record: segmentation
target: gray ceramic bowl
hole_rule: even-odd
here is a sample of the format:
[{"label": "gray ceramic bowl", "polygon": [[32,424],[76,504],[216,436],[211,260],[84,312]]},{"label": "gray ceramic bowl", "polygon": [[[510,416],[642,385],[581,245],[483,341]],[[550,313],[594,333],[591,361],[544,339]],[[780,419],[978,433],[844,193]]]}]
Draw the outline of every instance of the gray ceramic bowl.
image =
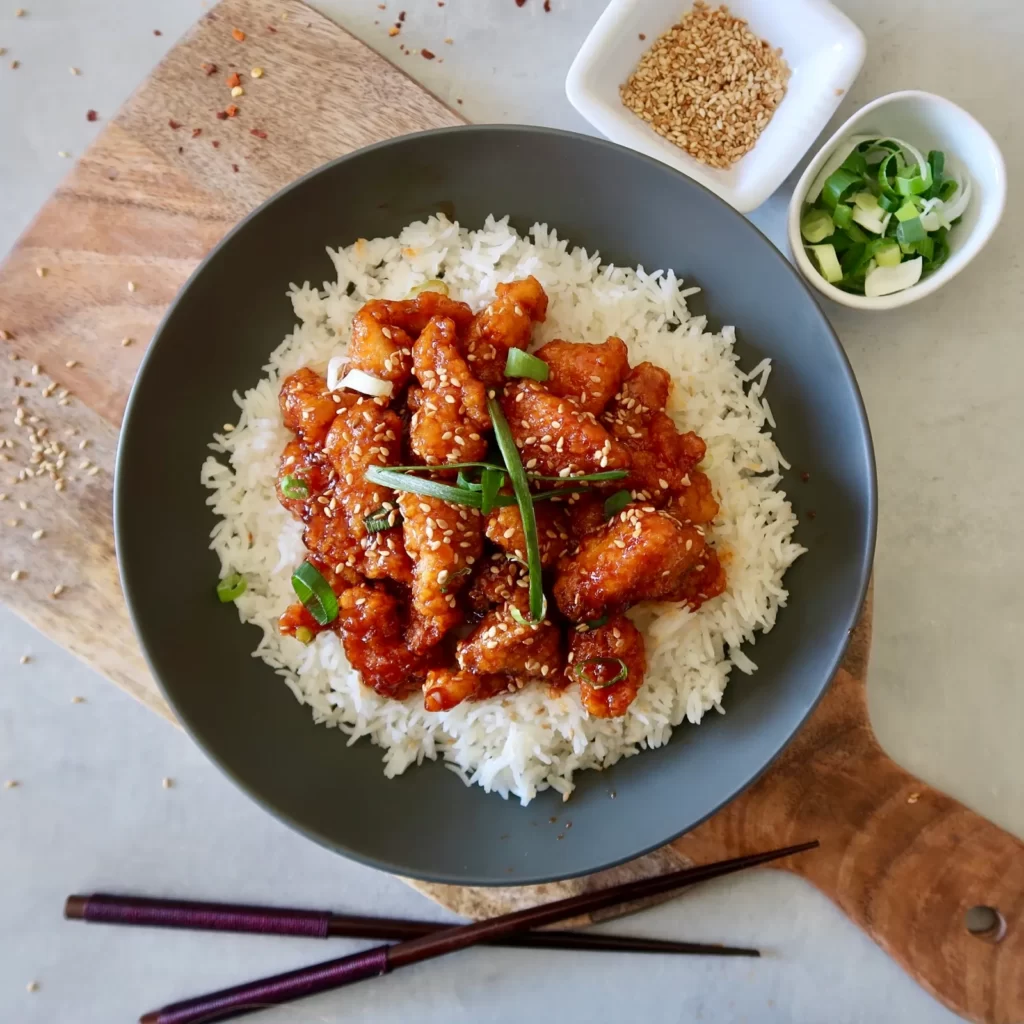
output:
[{"label": "gray ceramic bowl", "polygon": [[[116,481],[116,536],[124,588],[137,631],[155,676],[182,723],[215,762],[265,808],[303,833],[340,852],[385,870],[437,881],[471,884],[532,883],[589,872],[638,855],[690,829],[750,784],[781,750],[823,693],[841,657],[865,593],[872,558],[876,517],[874,466],[868,425],[853,374],[829,324],[795,271],[759,232],[709,191],[660,163],[594,138],[531,127],[462,127],[399,138],[337,160],[294,183],[249,216],[220,243],[184,287],[153,340],[132,393],[121,436]],[[768,396],[778,424],[777,439],[794,468],[784,484],[802,520],[797,536],[810,550],[787,575],[790,603],[753,653],[760,669],[752,679],[733,673],[722,716],[711,714],[699,728],[682,725],[668,746],[627,759],[606,772],[583,772],[569,804],[549,791],[526,808],[464,785],[438,762],[386,781],[379,749],[318,726],[270,669],[250,656],[259,634],[217,604],[213,589],[220,567],[207,542],[214,521],[198,478],[210,434],[236,415],[230,392],[255,384],[267,355],[294,323],[285,289],[290,281],[322,281],[334,275],[324,247],[397,232],[404,224],[441,210],[474,227],[490,213],[509,215],[520,230],[544,220],[569,239],[619,264],[669,268],[703,289],[712,323],[737,325],[742,363],[750,368],[765,354],[775,361]]]}]

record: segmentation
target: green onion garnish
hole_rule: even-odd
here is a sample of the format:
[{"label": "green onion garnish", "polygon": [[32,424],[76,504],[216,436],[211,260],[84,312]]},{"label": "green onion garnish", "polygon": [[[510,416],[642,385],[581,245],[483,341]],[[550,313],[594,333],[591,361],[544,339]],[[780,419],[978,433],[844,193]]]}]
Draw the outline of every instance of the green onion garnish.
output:
[{"label": "green onion garnish", "polygon": [[457,486],[475,491],[483,489],[480,482],[471,480],[464,470],[459,470],[457,477]]},{"label": "green onion garnish", "polygon": [[481,496],[481,513],[487,515],[495,506],[495,500],[505,480],[505,473],[500,471],[488,468],[483,471],[481,478],[480,490]]},{"label": "green onion garnish", "polygon": [[[949,248],[945,232],[962,217],[970,197],[971,183],[954,167],[948,169],[944,152],[933,149],[925,154],[901,139],[858,136],[841,143],[826,160],[807,193],[800,224],[801,237],[819,272],[828,282],[846,290],[874,296],[913,286],[923,273],[933,272],[948,258]],[[899,269],[905,264],[915,264],[908,270]],[[873,282],[868,293],[867,278]]]},{"label": "green onion garnish", "polygon": [[514,604],[509,606],[509,612],[514,621],[523,626],[528,626],[536,624],[536,622],[541,621],[546,618],[548,606],[546,596],[542,594],[542,605],[540,617],[532,622],[522,615]]},{"label": "green onion garnish", "polygon": [[430,279],[412,288],[408,294],[408,298],[413,298],[425,291],[436,292],[446,296],[450,293],[447,284],[443,281],[439,279]]},{"label": "green onion garnish", "polygon": [[540,480],[571,483],[620,480],[629,475],[627,470],[614,470],[574,476],[557,476],[527,473],[527,477],[531,480]]},{"label": "green onion garnish", "polygon": [[606,519],[610,519],[622,511],[632,500],[632,496],[629,490],[624,489],[616,492],[607,499],[604,504],[604,514]]},{"label": "green onion garnish", "polygon": [[497,444],[506,465],[513,490],[518,503],[525,537],[529,579],[529,601],[531,618],[534,622],[543,620],[544,608],[544,598],[539,540],[533,503],[526,474],[508,423],[500,406],[495,398],[488,396],[488,410],[491,418]]},{"label": "green onion garnish", "polygon": [[594,630],[603,626],[608,622],[609,616],[606,614],[596,619],[588,621],[585,624],[588,630]]},{"label": "green onion garnish", "polygon": [[293,588],[300,600],[319,625],[328,625],[337,618],[339,609],[337,598],[327,581],[315,566],[306,560],[294,572],[291,579]]},{"label": "green onion garnish", "polygon": [[547,363],[537,357],[518,348],[512,348],[508,351],[504,376],[511,378],[527,378],[537,381],[546,381],[549,377],[550,369]]},{"label": "green onion garnish", "polygon": [[465,566],[455,571],[449,572],[444,584],[440,586],[441,593],[448,593],[457,578],[470,575],[472,570],[469,566]]},{"label": "green onion garnish", "polygon": [[216,588],[216,592],[220,602],[225,603],[233,602],[247,590],[247,581],[240,573],[232,573],[219,581]]},{"label": "green onion garnish", "polygon": [[281,492],[286,498],[293,499],[305,499],[309,497],[309,488],[306,482],[296,476],[290,475],[286,475],[281,482]]},{"label": "green onion garnish", "polygon": [[[629,674],[628,667],[625,661],[621,658],[603,657],[595,657],[579,663],[574,666],[575,676],[594,688],[601,689],[609,687],[627,679]],[[590,666],[598,667],[619,665],[619,672],[609,681],[602,681],[596,678],[588,670]]]},{"label": "green onion garnish", "polygon": [[378,533],[390,528],[396,524],[390,520],[390,516],[395,513],[397,522],[397,514],[394,509],[387,509],[383,505],[364,516],[363,522],[366,529],[369,533]]},{"label": "green onion garnish", "polygon": [[[364,476],[370,482],[397,491],[411,492],[438,499],[453,504],[479,508],[482,504],[482,491],[459,487],[387,468],[372,466],[366,469]],[[495,506],[515,503],[515,499],[509,496],[498,495],[493,502]],[[423,468],[441,469],[443,466]]]}]

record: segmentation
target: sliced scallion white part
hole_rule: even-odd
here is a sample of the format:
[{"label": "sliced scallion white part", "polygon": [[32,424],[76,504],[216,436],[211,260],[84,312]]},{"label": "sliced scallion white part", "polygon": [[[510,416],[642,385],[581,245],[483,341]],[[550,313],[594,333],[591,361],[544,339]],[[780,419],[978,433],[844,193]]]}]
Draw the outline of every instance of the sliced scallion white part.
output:
[{"label": "sliced scallion white part", "polygon": [[815,244],[822,242],[834,233],[835,227],[832,218],[827,211],[816,209],[811,209],[803,216],[800,227],[802,236],[808,243]]},{"label": "sliced scallion white part", "polygon": [[808,246],[808,250],[812,253],[821,273],[829,283],[835,283],[842,279],[843,273],[834,247],[830,244]]},{"label": "sliced scallion white part", "polygon": [[923,270],[923,258],[919,256],[895,266],[876,266],[867,273],[864,283],[864,294],[868,297],[879,297],[907,289],[919,281]]},{"label": "sliced scallion white part", "polygon": [[337,388],[347,388],[372,397],[390,397],[394,388],[393,382],[382,380],[358,369],[352,369],[337,383]]}]

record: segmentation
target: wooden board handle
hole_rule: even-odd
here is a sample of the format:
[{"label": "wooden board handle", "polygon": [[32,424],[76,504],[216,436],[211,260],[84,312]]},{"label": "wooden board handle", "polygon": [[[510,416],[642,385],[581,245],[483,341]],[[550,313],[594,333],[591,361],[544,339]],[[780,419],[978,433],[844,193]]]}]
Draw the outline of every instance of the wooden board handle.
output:
[{"label": "wooden board handle", "polygon": [[[677,844],[677,849],[696,859],[723,846],[758,849],[817,836],[822,848],[784,866],[815,884],[933,995],[963,1017],[988,1024],[1024,1023],[1024,844],[949,797],[924,784],[893,762],[878,745],[868,721],[863,684],[840,670],[827,705],[823,704],[769,773],[737,801]],[[972,907],[994,907],[1001,923],[992,935],[970,933],[964,918]]]}]

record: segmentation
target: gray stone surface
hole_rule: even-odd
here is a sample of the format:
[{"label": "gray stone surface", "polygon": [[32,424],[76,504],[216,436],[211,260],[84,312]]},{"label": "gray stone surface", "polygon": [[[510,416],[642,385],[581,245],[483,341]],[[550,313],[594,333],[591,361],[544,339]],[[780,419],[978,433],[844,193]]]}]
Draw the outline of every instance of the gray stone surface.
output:
[{"label": "gray stone surface", "polygon": [[[22,783],[0,791],[0,1020],[14,1024],[95,1024],[129,1020],[172,999],[336,955],[356,944],[122,930],[63,923],[59,915],[65,894],[99,889],[341,908],[357,912],[440,918],[443,913],[397,880],[335,857],[290,833],[240,795],[186,739],[5,611],[0,610],[0,777]],[[1024,694],[1014,638],[1023,613],[1020,448],[1024,417],[1018,382],[1024,362],[1018,333],[1022,308],[1019,205],[1012,191],[1006,221],[983,255],[940,295],[903,311],[872,316],[829,308],[864,390],[875,434],[881,491],[874,650],[869,691],[873,723],[884,745],[901,763],[1019,835],[1024,833],[1023,756],[1019,740]],[[882,1020],[940,1024],[956,1019],[923,992],[816,892],[789,876],[763,873],[719,883],[608,929],[662,936],[756,944],[768,954],[759,962],[473,951],[259,1017],[265,1022],[459,1022],[539,1020],[849,1024]],[[85,122],[87,108],[108,117],[202,9],[194,0],[27,0],[23,19],[10,0],[0,16],[0,192],[0,253],[11,244],[70,166],[57,152],[80,153],[99,126]],[[396,61],[473,120],[540,123],[587,130],[563,97],[562,81],[573,54],[602,8],[602,0],[554,0],[548,15],[539,2],[390,0],[385,13],[371,0],[334,0],[316,5]],[[834,123],[875,95],[912,86],[945,94],[980,116],[1005,150],[1011,185],[1021,178],[1021,136],[1015,82],[1024,8],[1005,0],[968,4],[842,0],[868,37],[868,62]],[[410,48],[431,47],[445,62],[402,57],[384,30],[400,6],[408,11],[402,38]],[[782,244],[786,187],[751,218]]]}]

